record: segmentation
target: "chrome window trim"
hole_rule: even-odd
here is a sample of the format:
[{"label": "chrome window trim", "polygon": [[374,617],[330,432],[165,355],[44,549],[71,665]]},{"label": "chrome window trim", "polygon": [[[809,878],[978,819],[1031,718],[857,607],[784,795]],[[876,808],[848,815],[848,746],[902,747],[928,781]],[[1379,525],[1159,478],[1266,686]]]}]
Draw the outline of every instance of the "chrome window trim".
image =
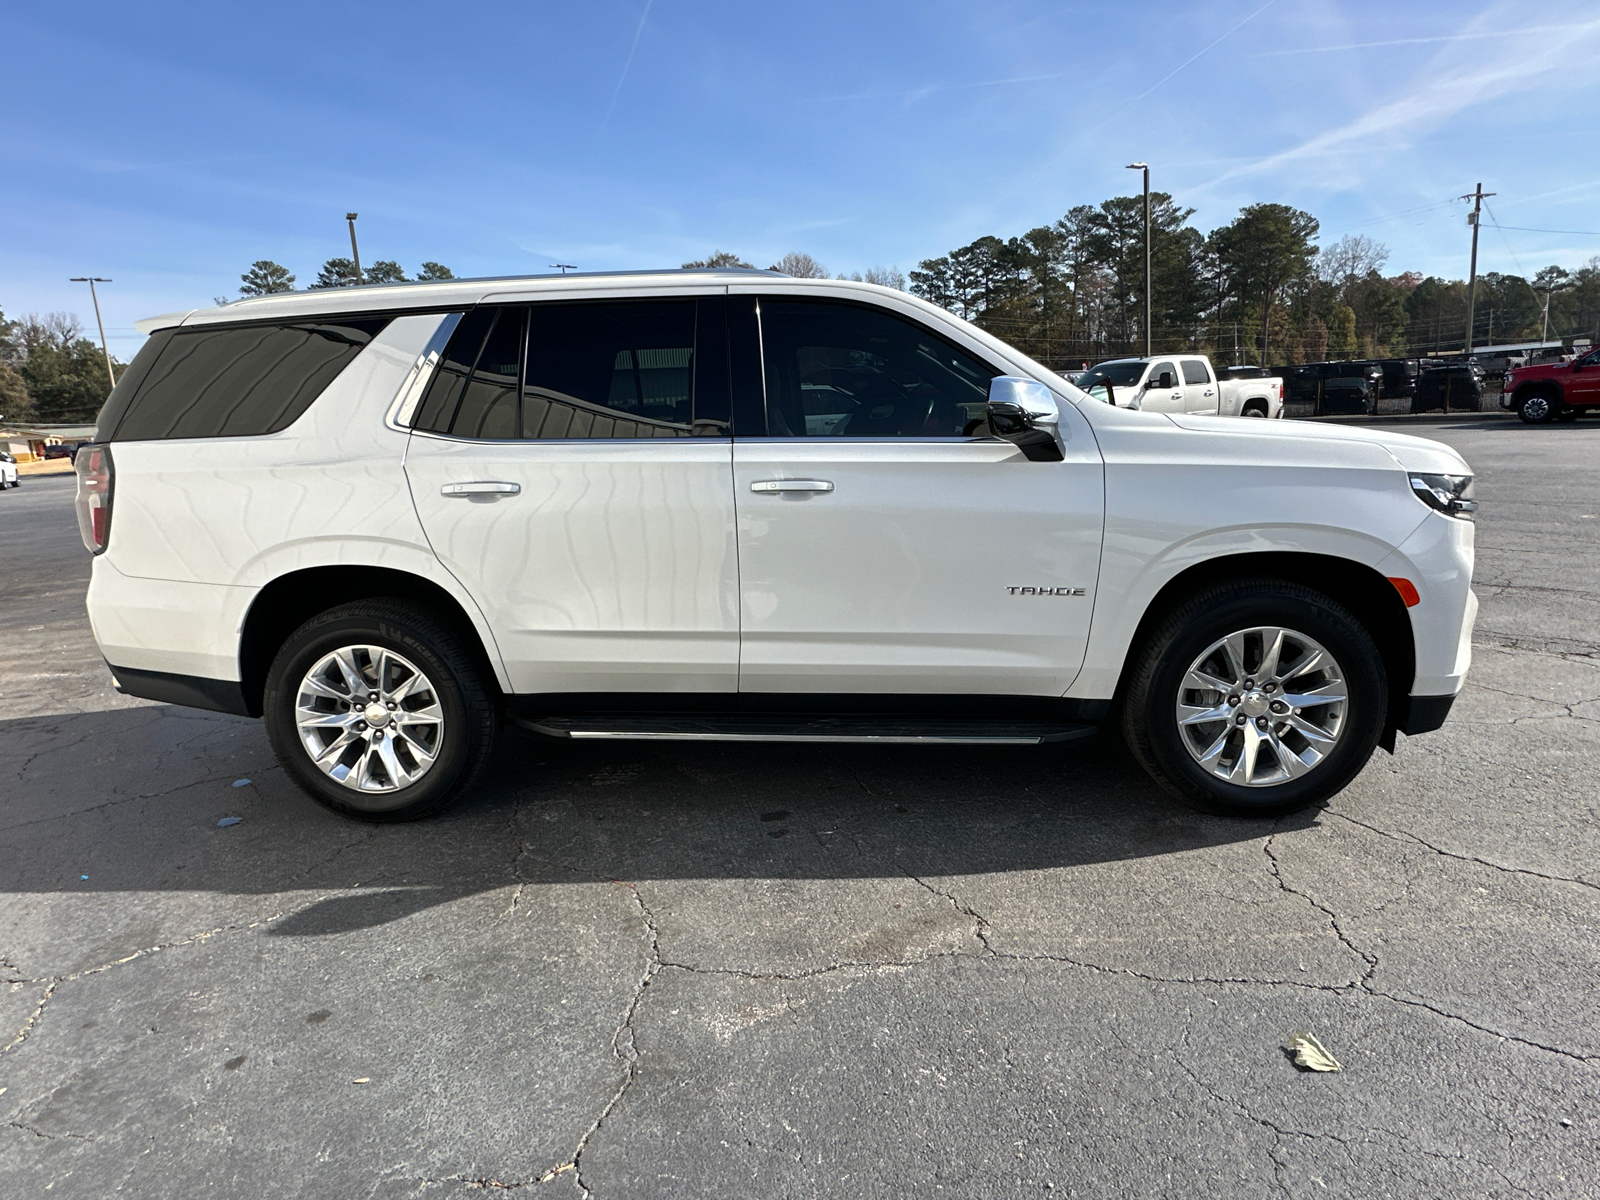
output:
[{"label": "chrome window trim", "polygon": [[409,429],[413,436],[461,444],[487,446],[632,445],[648,446],[730,444],[735,440],[732,436],[709,437],[694,436],[683,438],[554,438],[467,438],[423,429]]},{"label": "chrome window trim", "polygon": [[451,336],[466,313],[462,310],[444,314],[439,326],[416,359],[384,418],[387,427],[402,432],[414,432],[413,425],[417,409]]}]

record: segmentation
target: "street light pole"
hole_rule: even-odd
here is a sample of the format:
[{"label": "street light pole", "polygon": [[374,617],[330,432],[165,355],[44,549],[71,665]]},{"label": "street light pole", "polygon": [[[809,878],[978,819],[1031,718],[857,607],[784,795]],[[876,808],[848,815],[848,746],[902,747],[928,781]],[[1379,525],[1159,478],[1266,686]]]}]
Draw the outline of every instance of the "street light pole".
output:
[{"label": "street light pole", "polygon": [[95,285],[99,282],[112,282],[113,280],[100,277],[73,277],[68,281],[77,282],[88,282],[90,286],[92,299],[102,344],[102,348],[109,379],[114,389],[116,382],[101,314],[99,307]]},{"label": "street light pole", "polygon": [[1127,169],[1137,169],[1143,172],[1144,257],[1144,321],[1145,345],[1144,354],[1146,358],[1152,357],[1152,328],[1151,223],[1149,167],[1145,162],[1127,164]]},{"label": "street light pole", "polygon": [[346,217],[349,227],[356,284],[361,285],[363,278],[360,263],[355,226],[358,214],[350,211]]}]

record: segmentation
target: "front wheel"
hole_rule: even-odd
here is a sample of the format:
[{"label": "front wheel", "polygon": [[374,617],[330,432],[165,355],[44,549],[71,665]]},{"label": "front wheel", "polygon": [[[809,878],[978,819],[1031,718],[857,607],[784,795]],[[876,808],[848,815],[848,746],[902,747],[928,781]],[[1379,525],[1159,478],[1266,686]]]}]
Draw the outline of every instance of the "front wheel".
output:
[{"label": "front wheel", "polygon": [[1342,790],[1367,762],[1385,725],[1388,684],[1381,655],[1366,629],[1342,606],[1307,587],[1280,581],[1263,580],[1222,585],[1200,593],[1161,621],[1134,663],[1123,705],[1123,730],[1131,751],[1157,782],[1196,808],[1225,815],[1277,816],[1324,800]]},{"label": "front wheel", "polygon": [[416,819],[440,810],[468,790],[491,754],[499,712],[473,656],[453,630],[428,608],[397,600],[372,600],[346,604],[317,615],[290,635],[269,668],[264,695],[264,715],[273,751],[292,779],[320,805],[356,819],[385,822]]},{"label": "front wheel", "polygon": [[1518,407],[1518,415],[1523,422],[1531,424],[1542,424],[1550,422],[1556,414],[1555,405],[1550,396],[1544,393],[1533,393],[1523,398]]}]

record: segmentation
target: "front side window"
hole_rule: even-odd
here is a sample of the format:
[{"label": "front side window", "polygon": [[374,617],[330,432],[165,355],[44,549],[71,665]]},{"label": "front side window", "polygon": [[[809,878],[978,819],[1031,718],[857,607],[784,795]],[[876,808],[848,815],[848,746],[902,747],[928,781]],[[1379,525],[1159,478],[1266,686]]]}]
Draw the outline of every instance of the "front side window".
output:
[{"label": "front side window", "polygon": [[1206,365],[1202,361],[1190,359],[1182,361],[1183,382],[1188,385],[1207,385],[1210,381]]},{"label": "front side window", "polygon": [[1110,383],[1113,388],[1123,388],[1136,384],[1143,375],[1146,365],[1143,359],[1133,361],[1119,361],[1104,363],[1081,375],[1077,385],[1086,391],[1098,384]]},{"label": "front side window", "polygon": [[778,437],[968,437],[986,421],[989,383],[1001,372],[913,322],[870,307],[850,303],[763,298],[760,308],[768,435]]},{"label": "front side window", "polygon": [[1146,387],[1155,388],[1159,387],[1161,376],[1165,374],[1170,377],[1168,386],[1176,387],[1178,378],[1173,363],[1164,361],[1158,363],[1151,369]]}]

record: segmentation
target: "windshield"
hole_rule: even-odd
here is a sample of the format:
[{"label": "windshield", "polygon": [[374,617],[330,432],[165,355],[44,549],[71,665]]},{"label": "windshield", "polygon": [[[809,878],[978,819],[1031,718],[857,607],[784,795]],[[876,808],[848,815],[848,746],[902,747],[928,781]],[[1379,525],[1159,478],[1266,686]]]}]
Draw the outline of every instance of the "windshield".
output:
[{"label": "windshield", "polygon": [[1105,362],[1082,374],[1077,382],[1079,387],[1088,390],[1096,384],[1109,381],[1114,387],[1124,387],[1136,384],[1149,364],[1143,360]]}]

